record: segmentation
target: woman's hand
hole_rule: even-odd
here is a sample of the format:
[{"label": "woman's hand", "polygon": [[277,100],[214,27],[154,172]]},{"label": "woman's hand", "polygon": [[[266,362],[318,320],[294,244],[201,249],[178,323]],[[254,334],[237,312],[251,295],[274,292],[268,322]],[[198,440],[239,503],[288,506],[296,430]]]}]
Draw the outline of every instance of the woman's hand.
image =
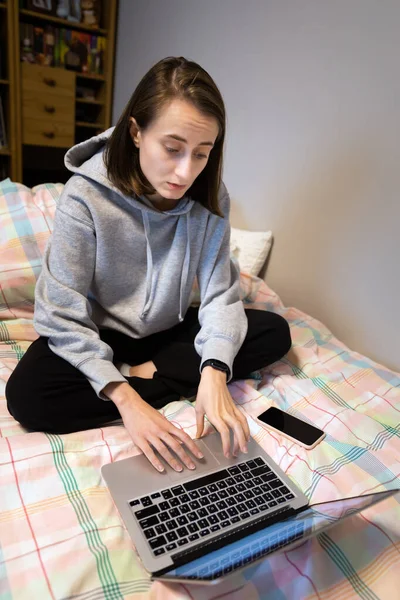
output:
[{"label": "woman's hand", "polygon": [[125,426],[134,442],[142,451],[154,467],[159,471],[164,471],[164,468],[153,449],[154,448],[159,452],[171,467],[177,471],[182,471],[182,467],[178,460],[171,454],[170,449],[176,454],[189,469],[196,469],[193,461],[183,448],[184,443],[197,458],[204,458],[202,454],[188,434],[174,426],[159,412],[144,401],[128,383],[111,383],[104,388],[103,393],[115,403],[121,415]]},{"label": "woman's hand", "polygon": [[227,387],[226,378],[226,374],[211,367],[207,366],[202,370],[201,379],[198,389],[195,408],[196,412],[197,430],[196,438],[202,435],[204,427],[204,414],[215,427],[219,432],[221,436],[224,455],[230,459],[230,429],[234,430],[234,440],[233,455],[236,456],[240,448],[241,451],[247,453],[247,447],[246,443],[250,438],[250,433],[247,421],[245,417],[242,413],[235,405]]}]

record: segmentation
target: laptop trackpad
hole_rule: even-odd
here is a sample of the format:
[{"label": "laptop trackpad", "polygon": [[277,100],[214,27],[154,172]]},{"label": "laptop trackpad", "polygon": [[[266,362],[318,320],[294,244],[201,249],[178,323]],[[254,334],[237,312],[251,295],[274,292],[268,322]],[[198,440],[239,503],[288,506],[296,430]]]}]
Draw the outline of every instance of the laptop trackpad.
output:
[{"label": "laptop trackpad", "polygon": [[[179,472],[174,471],[171,467],[167,466],[166,471],[168,478],[173,482],[177,481],[181,482],[185,477],[201,476],[203,472],[208,471],[212,468],[218,467],[221,463],[217,460],[206,445],[202,440],[195,440],[196,444],[205,457],[202,459],[192,458],[196,465],[196,469],[191,470],[186,467],[185,466],[183,471]],[[188,455],[192,455],[189,451]]]}]

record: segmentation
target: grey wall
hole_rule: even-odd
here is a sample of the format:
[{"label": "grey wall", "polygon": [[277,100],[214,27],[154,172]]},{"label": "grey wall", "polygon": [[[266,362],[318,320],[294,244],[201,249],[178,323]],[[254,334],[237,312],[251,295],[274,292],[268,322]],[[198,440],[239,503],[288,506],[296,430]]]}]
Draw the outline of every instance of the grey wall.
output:
[{"label": "grey wall", "polygon": [[275,241],[266,276],[267,283],[279,294],[286,305],[293,305],[322,321],[348,346],[390,367],[400,370],[400,271],[399,267],[400,175],[400,3],[395,0],[338,0],[334,2],[270,0],[120,0],[114,110],[115,121],[140,79],[153,64],[167,55],[182,55],[201,64],[215,80],[225,100],[228,118],[224,178],[232,199],[232,225],[253,230],[272,229]]}]

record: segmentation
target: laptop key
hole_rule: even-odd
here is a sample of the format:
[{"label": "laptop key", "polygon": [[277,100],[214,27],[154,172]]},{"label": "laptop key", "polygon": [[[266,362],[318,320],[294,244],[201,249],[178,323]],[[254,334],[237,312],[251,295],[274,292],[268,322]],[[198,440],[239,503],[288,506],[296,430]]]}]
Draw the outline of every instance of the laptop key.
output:
[{"label": "laptop key", "polygon": [[218,513],[218,518],[219,516],[220,521],[229,519],[228,514],[225,510],[222,510],[222,511]]},{"label": "laptop key", "polygon": [[234,477],[236,483],[241,483],[245,480],[244,479],[243,475],[239,474],[240,475],[236,475],[235,478]]},{"label": "laptop key", "polygon": [[221,510],[226,509],[227,507],[227,505],[225,501],[221,500],[216,503],[218,508]]},{"label": "laptop key", "polygon": [[165,501],[161,502],[160,501],[159,508],[163,511],[167,510],[171,507],[170,506],[169,502]]},{"label": "laptop key", "polygon": [[273,497],[271,493],[269,492],[268,492],[262,496],[266,502],[268,502],[274,499],[273,498]]},{"label": "laptop key", "polygon": [[153,552],[155,556],[158,556],[164,553],[165,552],[164,548],[158,548],[153,551],[155,552]]},{"label": "laptop key", "polygon": [[181,505],[180,508],[181,514],[187,514],[191,510],[189,505],[185,504],[183,505]]},{"label": "laptop key", "polygon": [[207,527],[208,526],[208,522],[207,520],[203,518],[202,520],[201,518],[198,522],[199,527],[203,529]]},{"label": "laptop key", "polygon": [[208,497],[201,497],[199,501],[202,506],[206,506],[210,504],[210,501]]},{"label": "laptop key", "polygon": [[269,486],[270,485],[272,489],[275,489],[281,486],[282,484],[283,483],[279,480],[277,479],[269,482]]},{"label": "laptop key", "polygon": [[156,534],[153,528],[149,528],[145,530],[144,533],[147,539],[149,539],[156,536]]},{"label": "laptop key", "polygon": [[162,534],[166,532],[167,530],[167,529],[164,524],[160,524],[155,527],[157,534]]},{"label": "laptop key", "polygon": [[250,469],[253,469],[257,467],[257,465],[254,460],[250,460],[246,463]]},{"label": "laptop key", "polygon": [[172,498],[172,494],[170,490],[166,489],[161,492],[162,495],[165,500]]},{"label": "laptop key", "polygon": [[[236,488],[233,486],[232,486],[230,487],[225,491],[228,493],[229,497],[230,496],[234,495],[236,492]],[[233,483],[235,483],[234,481]]]},{"label": "laptop key", "polygon": [[205,487],[203,487],[198,490],[198,491],[201,497],[207,496],[209,493],[207,488]]},{"label": "laptop key", "polygon": [[149,541],[150,546],[153,550],[160,547],[160,546],[164,546],[167,542],[167,541],[163,535],[160,536],[155,538]]},{"label": "laptop key", "polygon": [[205,537],[203,536],[209,535],[210,532],[209,529],[204,529],[199,532],[200,534],[200,536]]},{"label": "laptop key", "polygon": [[262,511],[264,511],[268,509],[268,505],[267,504],[263,504],[259,506],[259,510]]},{"label": "laptop key", "polygon": [[170,501],[170,506],[173,507],[179,506],[180,503],[178,498],[172,498]]},{"label": "laptop key", "polygon": [[237,510],[241,513],[245,512],[247,510],[246,506],[242,503],[238,505],[237,506]]},{"label": "laptop key", "polygon": [[245,497],[242,493],[240,493],[236,495],[236,498],[237,502],[244,502],[246,498]]},{"label": "laptop key", "polygon": [[188,543],[188,539],[186,538],[182,538],[180,539],[179,539],[177,543],[178,543],[178,546],[182,546]]},{"label": "laptop key", "polygon": [[290,493],[290,491],[286,486],[282,486],[284,487],[280,488],[281,493],[284,494]]},{"label": "laptop key", "polygon": [[240,473],[240,471],[238,467],[237,466],[233,466],[233,467],[228,468],[229,473],[233,474],[231,475],[236,475]]},{"label": "laptop key", "polygon": [[262,489],[259,487],[257,486],[253,488],[253,493],[257,495],[261,495],[262,493]]},{"label": "laptop key", "polygon": [[285,497],[289,500],[294,498],[294,495],[291,493],[289,494]]},{"label": "laptop key", "polygon": [[202,508],[197,511],[198,516],[202,518],[206,517],[208,514],[207,510],[204,508]]},{"label": "laptop key", "polygon": [[247,479],[247,481],[252,479],[253,477],[252,472],[248,471],[244,473],[243,472],[243,476],[246,481]]},{"label": "laptop key", "polygon": [[247,489],[249,489],[253,488],[255,484],[254,484],[253,480],[249,480],[245,482],[245,485]]},{"label": "laptop key", "polygon": [[228,506],[234,506],[236,503],[236,499],[234,497],[230,497],[226,499],[226,502]]},{"label": "laptop key", "polygon": [[141,510],[139,510],[134,513],[136,517],[138,520],[150,517],[160,512],[160,509],[155,505],[152,506]]},{"label": "laptop key", "polygon": [[247,464],[246,463],[242,463],[238,465],[239,468],[241,472],[244,472],[249,470],[249,468]]},{"label": "laptop key", "polygon": [[166,548],[167,551],[171,551],[175,549],[177,547],[176,543],[171,543],[167,545]]},{"label": "laptop key", "polygon": [[247,491],[244,492],[244,494],[245,498],[249,500],[253,498],[254,496],[255,495],[251,492],[247,490]]},{"label": "laptop key", "polygon": [[184,516],[182,516],[177,518],[177,521],[180,526],[185,525],[188,523],[188,519]]},{"label": "laptop key", "polygon": [[192,500],[197,499],[199,498],[199,494],[198,491],[194,490],[189,493],[189,495]]},{"label": "laptop key", "polygon": [[220,528],[221,527],[217,524],[213,525],[212,525],[210,529],[211,532],[215,532],[219,530]]},{"label": "laptop key", "polygon": [[272,489],[272,494],[275,499],[279,498],[281,497],[281,493],[279,489],[274,489],[273,491]]},{"label": "laptop key", "polygon": [[236,485],[236,488],[238,492],[244,492],[246,490],[246,486],[242,483],[240,483]]},{"label": "laptop key", "polygon": [[129,502],[130,506],[135,506],[139,504],[140,504],[140,500],[138,499],[134,499],[136,500],[133,500]]},{"label": "laptop key", "polygon": [[218,494],[220,499],[224,499],[228,497],[228,493],[227,490],[221,490]]},{"label": "laptop key", "polygon": [[209,499],[212,504],[213,503],[217,502],[219,499],[219,498],[218,494],[214,493],[209,496]]},{"label": "laptop key", "polygon": [[261,478],[259,477],[255,477],[253,480],[255,485],[258,486],[259,486],[263,483]]},{"label": "laptop key", "polygon": [[198,517],[196,512],[192,512],[188,514],[187,517],[191,522],[195,521],[199,518]]},{"label": "laptop key", "polygon": [[259,467],[258,467],[252,471],[253,476],[261,476],[265,474],[270,472],[271,470],[267,465],[263,465]]},{"label": "laptop key", "polygon": [[177,528],[178,527],[177,522],[173,519],[167,522],[166,521],[166,526],[168,529],[169,530],[173,530]]},{"label": "laptop key", "polygon": [[250,516],[249,512],[243,512],[240,516],[240,517],[242,520],[245,519],[249,518]]},{"label": "laptop key", "polygon": [[258,457],[254,459],[254,462],[259,466],[263,465],[264,463],[265,465],[265,461],[260,457]]},{"label": "laptop key", "polygon": [[285,498],[281,496],[281,497],[277,499],[278,504],[281,504],[287,501],[286,498]]},{"label": "laptop key", "polygon": [[153,504],[150,497],[149,496],[145,496],[141,498],[142,505],[145,507],[150,506]]},{"label": "laptop key", "polygon": [[182,537],[186,537],[188,535],[188,531],[186,527],[181,527],[176,530],[177,535],[182,538]]},{"label": "laptop key", "polygon": [[169,516],[168,512],[163,512],[159,514],[159,519],[161,522],[165,522],[165,521],[169,520]]},{"label": "laptop key", "polygon": [[208,509],[209,514],[213,514],[217,512],[218,510],[218,508],[214,505],[213,504],[209,506]]},{"label": "laptop key", "polygon": [[216,514],[209,516],[208,519],[209,524],[214,525],[212,524],[217,524],[219,520]]},{"label": "laptop key", "polygon": [[229,477],[226,481],[227,486],[230,486],[228,487],[235,485],[235,482],[233,478],[231,477]]},{"label": "laptop key", "polygon": [[261,485],[261,490],[262,488],[263,492],[267,492],[271,491],[272,488],[270,487],[268,483],[265,483]]},{"label": "laptop key", "polygon": [[250,514],[253,515],[259,514],[259,512],[258,508],[254,508],[250,510]]},{"label": "laptop key", "polygon": [[198,531],[199,529],[197,523],[189,523],[187,526],[187,528],[190,533],[194,533]]},{"label": "laptop key", "polygon": [[233,517],[231,519],[231,523],[234,524],[240,521],[240,517],[238,516]]},{"label": "laptop key", "polygon": [[217,485],[213,483],[213,484],[207,486],[207,488],[210,493],[214,493],[214,492],[218,491]]},{"label": "laptop key", "polygon": [[197,533],[195,533],[189,536],[189,541],[194,541],[198,539],[199,539],[199,534]]},{"label": "laptop key", "polygon": [[198,501],[196,500],[189,502],[189,505],[192,510],[196,510],[196,509],[200,508],[200,505]]},{"label": "laptop key", "polygon": [[185,492],[184,488],[180,485],[179,485],[171,488],[171,491],[175,497],[176,496],[186,493]]},{"label": "laptop key", "polygon": [[167,541],[168,540],[170,542],[176,541],[178,538],[178,537],[175,531],[171,531],[166,534]]},{"label": "laptop key", "polygon": [[161,494],[158,492],[154,492],[156,493],[152,493],[151,496],[152,499],[156,499],[161,497]]},{"label": "laptop key", "polygon": [[271,480],[275,479],[276,477],[275,473],[272,472],[271,473],[269,469],[266,473],[261,475],[261,479],[266,483],[270,481]]},{"label": "laptop key", "polygon": [[182,504],[186,503],[190,501],[190,499],[189,495],[185,493],[179,496],[180,503]]},{"label": "laptop key", "polygon": [[230,525],[231,524],[229,520],[225,520],[220,523],[220,525],[223,529],[224,528]]},{"label": "laptop key", "polygon": [[170,517],[173,518],[178,517],[180,515],[180,511],[176,508],[172,508],[169,512]]},{"label": "laptop key", "polygon": [[254,500],[257,505],[260,506],[264,504],[265,502],[264,498],[260,496],[257,496]]},{"label": "laptop key", "polygon": [[227,510],[227,511],[229,515],[229,516],[233,517],[231,516],[236,516],[238,514],[238,510],[237,512],[236,508],[232,507]]},{"label": "laptop key", "polygon": [[252,509],[256,507],[256,506],[255,502],[251,499],[249,501],[248,499],[245,503],[248,509]]},{"label": "laptop key", "polygon": [[142,529],[146,529],[150,527],[152,527],[158,524],[159,522],[157,515],[146,519],[139,521],[139,525],[140,525]]},{"label": "laptop key", "polygon": [[268,505],[270,508],[276,506],[277,506],[277,502],[274,500],[272,500],[272,501],[268,503]]}]

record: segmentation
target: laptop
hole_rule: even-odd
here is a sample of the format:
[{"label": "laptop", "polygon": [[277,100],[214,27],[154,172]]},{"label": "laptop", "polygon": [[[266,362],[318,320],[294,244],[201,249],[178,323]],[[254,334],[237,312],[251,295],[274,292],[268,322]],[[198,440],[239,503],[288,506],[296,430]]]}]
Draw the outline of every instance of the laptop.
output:
[{"label": "laptop", "polygon": [[167,465],[164,473],[158,473],[143,454],[102,466],[102,475],[145,568],[154,580],[207,585],[219,584],[224,579],[259,563],[275,553],[290,549],[350,516],[400,491],[396,489],[357,497],[309,505],[307,498],[260,446],[251,438],[248,443],[248,453],[229,459],[224,456],[219,435],[212,434],[195,442],[205,457],[201,460],[195,459],[196,467],[194,471],[186,469],[178,473]]}]

